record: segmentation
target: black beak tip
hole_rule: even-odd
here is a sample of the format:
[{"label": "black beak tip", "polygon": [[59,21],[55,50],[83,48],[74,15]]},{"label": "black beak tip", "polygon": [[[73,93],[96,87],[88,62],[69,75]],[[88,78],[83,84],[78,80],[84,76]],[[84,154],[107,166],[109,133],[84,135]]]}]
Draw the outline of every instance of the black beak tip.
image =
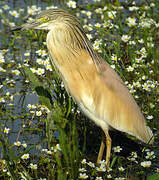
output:
[{"label": "black beak tip", "polygon": [[22,29],[22,27],[14,27],[16,28],[12,28],[11,31],[11,32],[18,31]]}]

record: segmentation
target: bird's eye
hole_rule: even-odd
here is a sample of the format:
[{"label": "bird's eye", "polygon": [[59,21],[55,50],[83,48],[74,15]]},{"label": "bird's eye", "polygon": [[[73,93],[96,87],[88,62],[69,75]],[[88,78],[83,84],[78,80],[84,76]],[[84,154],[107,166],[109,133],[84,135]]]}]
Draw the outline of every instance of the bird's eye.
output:
[{"label": "bird's eye", "polygon": [[38,21],[42,23],[45,23],[49,21],[49,17],[41,17],[43,18],[39,18]]}]

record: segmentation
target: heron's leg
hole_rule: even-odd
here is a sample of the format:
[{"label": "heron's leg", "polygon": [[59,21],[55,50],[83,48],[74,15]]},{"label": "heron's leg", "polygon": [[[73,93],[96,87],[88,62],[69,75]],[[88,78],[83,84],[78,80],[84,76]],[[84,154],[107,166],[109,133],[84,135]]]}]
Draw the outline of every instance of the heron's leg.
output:
[{"label": "heron's leg", "polygon": [[103,131],[102,132],[102,138],[99,152],[98,155],[97,162],[98,164],[100,160],[102,160],[104,150],[105,146],[105,139]]},{"label": "heron's leg", "polygon": [[108,169],[110,162],[111,148],[112,141],[110,136],[108,132],[108,129],[104,129],[106,130],[103,130],[105,134],[106,138],[106,144],[107,148],[106,157],[106,166]]}]

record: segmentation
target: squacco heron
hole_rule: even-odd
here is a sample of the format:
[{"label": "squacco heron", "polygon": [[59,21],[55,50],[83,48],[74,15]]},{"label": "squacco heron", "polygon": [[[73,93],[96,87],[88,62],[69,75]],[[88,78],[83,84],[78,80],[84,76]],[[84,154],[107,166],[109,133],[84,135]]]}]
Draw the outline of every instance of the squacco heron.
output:
[{"label": "squacco heron", "polygon": [[133,97],[121,79],[113,69],[95,52],[82,27],[78,20],[74,16],[63,10],[57,9],[53,9],[51,10],[46,10],[40,13],[36,19],[31,22],[25,24],[20,27],[22,30],[27,29],[39,29],[48,31],[47,38],[47,46],[51,59],[64,83],[67,92],[70,93],[74,100],[86,116],[102,129],[105,135],[102,139],[97,161],[98,162],[102,159],[106,141],[107,148],[106,155],[106,163],[108,168],[111,152],[111,138],[108,132],[110,128],[125,132],[136,137],[146,143],[153,143],[153,135],[151,129],[146,125],[146,121]]}]

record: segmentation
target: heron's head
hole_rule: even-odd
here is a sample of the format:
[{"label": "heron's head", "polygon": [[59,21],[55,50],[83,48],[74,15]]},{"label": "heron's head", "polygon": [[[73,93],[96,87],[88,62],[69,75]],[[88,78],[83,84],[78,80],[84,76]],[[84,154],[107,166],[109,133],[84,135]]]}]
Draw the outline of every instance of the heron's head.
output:
[{"label": "heron's head", "polygon": [[28,29],[37,29],[46,30],[50,30],[54,27],[61,23],[62,24],[76,25],[82,27],[77,19],[77,18],[70,14],[66,11],[59,9],[49,9],[51,10],[46,10],[41,12],[37,17],[37,18],[23,25],[19,28],[23,30]]},{"label": "heron's head", "polygon": [[51,42],[51,48],[52,48],[54,43],[54,47],[62,47],[58,49],[64,48],[68,50],[74,55],[77,51],[82,49],[88,51],[88,52],[94,60],[95,58],[96,60],[97,55],[93,48],[93,47],[87,37],[80,23],[76,17],[68,13],[67,11],[59,9],[49,9],[51,10],[46,10],[41,12],[37,17],[37,18],[27,23],[16,29],[15,30],[23,29],[21,30],[29,29],[33,29],[46,30],[50,31],[47,36],[47,43],[49,48],[49,42]]}]

